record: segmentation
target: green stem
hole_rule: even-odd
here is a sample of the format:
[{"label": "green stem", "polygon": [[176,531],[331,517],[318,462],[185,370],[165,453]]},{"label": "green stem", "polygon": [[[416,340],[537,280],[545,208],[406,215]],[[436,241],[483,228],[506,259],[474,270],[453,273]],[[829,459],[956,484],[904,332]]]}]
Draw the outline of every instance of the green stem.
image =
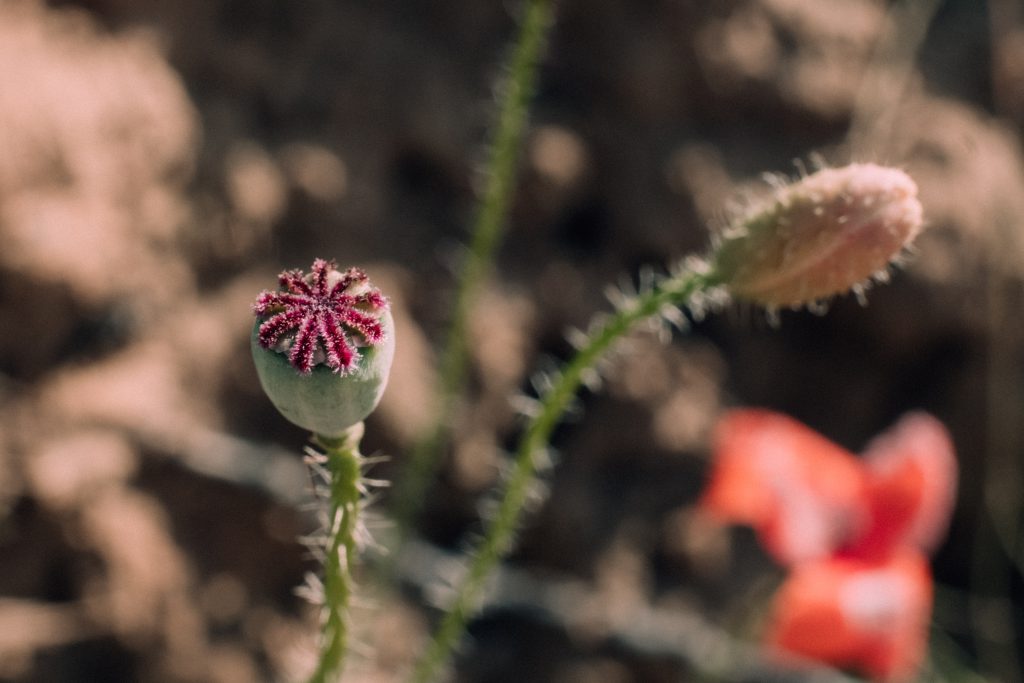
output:
[{"label": "green stem", "polygon": [[639,324],[657,316],[667,307],[687,304],[694,294],[716,284],[714,276],[692,271],[686,271],[662,281],[648,292],[640,294],[602,324],[558,375],[554,377],[549,390],[541,396],[539,409],[529,421],[520,443],[495,514],[488,524],[484,538],[472,554],[467,572],[458,588],[454,599],[427,649],[419,661],[410,680],[419,683],[431,682],[446,663],[472,612],[478,602],[487,577],[510,548],[531,489],[536,481],[538,455],[547,444],[553,430],[574,397],[588,371],[592,370],[609,348]]},{"label": "green stem", "polygon": [[400,534],[404,535],[418,513],[439,461],[445,438],[447,426],[463,386],[467,363],[467,323],[474,300],[493,263],[496,250],[502,236],[505,218],[515,185],[518,156],[528,117],[529,105],[535,91],[539,61],[552,24],[553,12],[551,0],[528,0],[521,27],[507,65],[507,78],[500,96],[498,118],[485,169],[486,186],[478,207],[468,252],[463,263],[453,310],[440,363],[440,384],[436,415],[428,432],[412,450],[406,470],[397,485],[394,497],[396,523]]},{"label": "green stem", "polygon": [[326,459],[325,468],[329,475],[329,512],[324,564],[322,642],[318,665],[308,683],[333,683],[340,680],[344,665],[348,637],[347,614],[353,587],[352,568],[357,560],[357,545],[356,540],[360,502],[361,456],[358,449],[364,425],[360,422],[350,428],[346,434],[338,438],[328,438],[317,434],[314,439],[323,448]]}]

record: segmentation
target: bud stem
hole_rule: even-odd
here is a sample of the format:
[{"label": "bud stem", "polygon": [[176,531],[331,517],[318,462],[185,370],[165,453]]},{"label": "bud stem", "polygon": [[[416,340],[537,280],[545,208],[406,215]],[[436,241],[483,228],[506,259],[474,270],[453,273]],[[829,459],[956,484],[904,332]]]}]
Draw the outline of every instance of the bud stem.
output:
[{"label": "bud stem", "polygon": [[682,306],[688,304],[695,294],[705,291],[714,284],[709,276],[693,270],[685,270],[679,274],[663,280],[622,307],[599,327],[560,373],[553,377],[550,388],[539,398],[540,406],[536,413],[530,418],[504,485],[504,490],[493,518],[489,522],[483,539],[471,554],[467,571],[434,637],[410,678],[414,683],[426,683],[436,677],[439,669],[446,664],[476,605],[488,576],[510,548],[530,494],[536,482],[539,456],[586,376],[614,343],[640,324],[656,317],[668,306]]},{"label": "bud stem", "polygon": [[341,679],[348,641],[347,614],[353,587],[352,568],[357,560],[356,535],[360,502],[361,455],[359,451],[359,443],[363,434],[363,422],[350,427],[341,437],[333,438],[315,435],[315,442],[323,448],[326,459],[325,468],[329,475],[329,502],[324,566],[322,639],[319,662],[316,668],[308,683],[332,683]]}]

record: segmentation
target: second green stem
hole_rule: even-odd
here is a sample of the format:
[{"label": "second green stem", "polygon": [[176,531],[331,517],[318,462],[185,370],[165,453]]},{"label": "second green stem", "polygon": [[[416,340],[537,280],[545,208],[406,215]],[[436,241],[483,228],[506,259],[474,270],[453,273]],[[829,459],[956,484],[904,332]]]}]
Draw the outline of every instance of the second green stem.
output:
[{"label": "second green stem", "polygon": [[472,306],[491,267],[503,233],[503,227],[516,180],[517,161],[528,118],[529,105],[536,87],[538,66],[553,20],[553,0],[529,0],[525,7],[521,27],[506,66],[507,72],[499,100],[498,116],[485,167],[485,188],[478,207],[470,244],[460,273],[458,288],[440,362],[437,410],[433,424],[415,447],[395,490],[396,521],[400,534],[405,535],[419,511],[431,480],[436,471],[455,404],[462,390],[467,362],[467,324]]}]

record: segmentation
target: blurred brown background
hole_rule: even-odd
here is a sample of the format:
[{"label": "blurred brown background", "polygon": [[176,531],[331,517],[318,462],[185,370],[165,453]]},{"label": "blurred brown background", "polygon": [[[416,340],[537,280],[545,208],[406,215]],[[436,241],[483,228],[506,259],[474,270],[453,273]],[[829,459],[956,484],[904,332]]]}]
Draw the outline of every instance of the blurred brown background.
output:
[{"label": "blurred brown background", "polygon": [[[1021,322],[1024,226],[1024,10],[1016,0],[887,3],[881,0],[564,0],[544,63],[511,220],[495,271],[472,316],[472,378],[412,550],[402,551],[401,591],[365,577],[353,681],[394,681],[424,640],[445,564],[479,526],[480,507],[520,426],[510,397],[530,390],[529,375],[571,352],[563,334],[606,308],[605,286],[705,248],[709,227],[723,224],[765,171],[796,173],[794,160],[875,161],[904,166],[918,181],[930,226],[909,264],[863,308],[853,297],[837,300],[826,315],[785,311],[776,329],[760,311],[733,306],[665,345],[645,335],[608,369],[602,391],[583,396],[583,413],[556,434],[559,464],[547,481],[550,495],[525,528],[504,582],[458,658],[457,680],[615,683],[705,680],[797,680],[736,664],[780,575],[746,532],[703,529],[688,512],[703,482],[709,428],[725,406],[754,404],[786,411],[855,451],[907,409],[927,409],[951,426],[963,468],[958,512],[934,566],[939,587],[929,680],[1022,680],[1021,496],[1024,413],[1024,329]],[[364,450],[393,456],[373,474],[392,478],[431,414],[436,354],[453,294],[452,270],[468,232],[498,76],[518,8],[497,2],[266,0],[38,2],[0,1],[0,680],[24,682],[213,682],[297,680],[315,641],[315,614],[292,591],[315,566],[296,538],[314,529],[300,452],[307,436],[278,416],[259,390],[247,350],[251,302],[282,268],[307,267],[317,255],[363,266],[395,302],[400,349],[388,395],[369,422]],[[665,627],[643,634],[639,615],[666,617]],[[386,496],[373,507],[383,521],[390,506]]]}]

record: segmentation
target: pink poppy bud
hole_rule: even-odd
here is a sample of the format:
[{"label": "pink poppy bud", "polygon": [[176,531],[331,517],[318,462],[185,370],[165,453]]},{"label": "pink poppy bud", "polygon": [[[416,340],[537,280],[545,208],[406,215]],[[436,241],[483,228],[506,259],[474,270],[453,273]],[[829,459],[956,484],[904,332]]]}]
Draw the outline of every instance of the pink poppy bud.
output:
[{"label": "pink poppy bud", "polygon": [[853,164],[842,168],[824,169],[777,190],[770,203],[757,208],[723,234],[711,258],[713,270],[734,296],[772,307],[797,307],[814,303],[840,293],[865,286],[873,275],[881,274],[916,236],[922,227],[922,211],[914,181],[903,171],[871,164]]}]

